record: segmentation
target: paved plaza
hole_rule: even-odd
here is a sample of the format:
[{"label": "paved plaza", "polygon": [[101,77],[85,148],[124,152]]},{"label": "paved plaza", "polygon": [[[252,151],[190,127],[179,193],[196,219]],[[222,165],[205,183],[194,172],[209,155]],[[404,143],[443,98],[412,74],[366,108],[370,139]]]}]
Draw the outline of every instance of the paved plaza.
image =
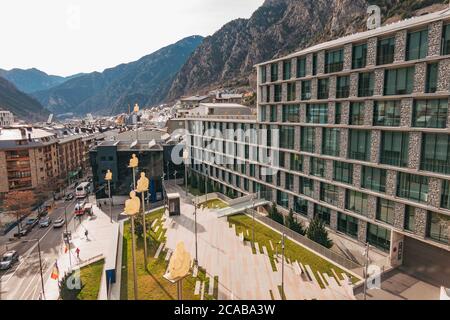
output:
[{"label": "paved plaza", "polygon": [[[230,228],[226,218],[219,218],[209,209],[199,209],[197,217],[198,243],[198,255],[199,265],[205,269],[210,278],[218,277],[218,299],[229,300],[239,299],[260,300],[281,299],[279,287],[281,283],[281,257],[277,263],[277,271],[273,271],[269,257],[265,254],[257,253],[253,255],[250,243],[245,243],[236,234],[234,227]],[[294,300],[313,299],[323,300],[332,299],[355,299],[352,288],[348,283],[348,278],[345,276],[343,281],[337,282],[334,277],[324,274],[313,274],[308,265],[300,267],[295,262],[285,263],[284,283],[286,299]],[[169,186],[167,192],[178,192],[181,197],[181,216],[166,218],[164,226],[167,230],[167,241],[165,248],[173,251],[178,243],[183,240],[193,259],[195,255],[194,218],[194,208],[190,197],[185,197],[185,191],[177,186]],[[324,278],[328,284],[324,289],[320,287],[316,277]],[[262,248],[263,252],[267,252],[266,248]],[[300,269],[304,270],[302,275]]]}]

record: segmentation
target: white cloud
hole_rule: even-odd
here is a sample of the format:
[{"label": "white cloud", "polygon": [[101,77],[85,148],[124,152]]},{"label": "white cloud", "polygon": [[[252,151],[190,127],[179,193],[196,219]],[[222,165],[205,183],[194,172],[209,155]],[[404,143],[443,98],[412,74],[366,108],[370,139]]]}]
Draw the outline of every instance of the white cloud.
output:
[{"label": "white cloud", "polygon": [[51,74],[66,75],[82,72],[100,71],[124,62],[135,60],[160,48],[190,35],[199,34],[205,36],[213,33],[230,20],[241,17],[246,18],[262,4],[264,0],[97,0],[13,0],[15,1],[0,1],[0,27],[1,33],[0,68],[8,69],[16,67],[23,68],[35,67]]}]

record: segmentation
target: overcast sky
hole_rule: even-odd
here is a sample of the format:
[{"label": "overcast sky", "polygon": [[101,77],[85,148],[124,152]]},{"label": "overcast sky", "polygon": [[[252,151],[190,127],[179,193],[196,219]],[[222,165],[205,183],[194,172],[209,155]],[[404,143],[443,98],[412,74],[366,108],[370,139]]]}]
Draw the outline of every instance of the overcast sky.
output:
[{"label": "overcast sky", "polygon": [[224,24],[235,18],[248,18],[265,0],[6,0],[0,3],[0,68],[5,69],[35,67],[50,74],[65,76],[81,72],[101,71],[118,64],[133,61],[162,47],[188,36],[198,34],[205,36],[213,34]]}]

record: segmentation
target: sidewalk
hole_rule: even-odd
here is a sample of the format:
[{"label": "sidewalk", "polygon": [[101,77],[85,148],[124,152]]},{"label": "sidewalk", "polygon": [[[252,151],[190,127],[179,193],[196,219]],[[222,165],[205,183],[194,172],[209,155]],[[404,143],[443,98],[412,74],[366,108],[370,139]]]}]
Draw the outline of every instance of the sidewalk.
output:
[{"label": "sidewalk", "polygon": [[[103,255],[105,258],[105,267],[112,264],[115,266],[117,242],[117,238],[119,225],[114,218],[114,223],[111,223],[109,214],[102,211],[95,205],[93,208],[94,213],[93,217],[86,216],[83,221],[76,226],[76,230],[72,231],[71,252],[69,260],[69,252],[65,253],[65,246],[62,242],[59,251],[59,256],[57,263],[59,270],[59,279],[63,278],[65,274],[91,259]],[[58,282],[50,277],[45,281],[46,300],[55,300],[59,298],[59,291]],[[102,278],[102,283],[99,295],[100,299],[106,299],[107,295],[106,290],[106,280],[104,272]],[[80,259],[77,258],[76,249],[80,249]],[[88,230],[88,238],[85,237],[85,230]]]}]

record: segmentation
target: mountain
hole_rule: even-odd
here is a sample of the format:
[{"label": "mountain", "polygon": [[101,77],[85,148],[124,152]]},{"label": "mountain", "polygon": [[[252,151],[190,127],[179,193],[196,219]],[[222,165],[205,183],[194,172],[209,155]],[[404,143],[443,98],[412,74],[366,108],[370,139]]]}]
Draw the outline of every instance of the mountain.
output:
[{"label": "mountain", "polygon": [[[184,95],[200,93],[215,87],[235,87],[252,85],[255,81],[254,65],[316,44],[360,31],[365,30],[367,17],[366,10],[371,3],[381,6],[384,23],[406,18],[416,14],[416,10],[432,5],[445,3],[449,0],[296,0],[266,0],[261,7],[257,9],[249,19],[238,19],[228,23],[211,36],[205,38],[203,42],[196,50],[179,72],[172,85],[168,95],[168,100],[172,100]],[[436,5],[429,10],[434,11],[441,9],[446,5]]]},{"label": "mountain", "polygon": [[34,68],[30,69],[19,69],[15,68],[10,70],[4,70],[0,69],[0,76],[11,82],[21,91],[28,93],[32,93],[37,91],[46,90],[56,86],[79,75],[76,75],[68,77],[63,77],[51,75],[46,74],[46,73]]},{"label": "mountain", "polygon": [[0,77],[0,109],[10,110],[16,116],[21,119],[31,121],[29,122],[46,120],[49,114],[38,101],[24,93],[20,91],[10,82],[4,78]]},{"label": "mountain", "polygon": [[81,115],[88,113],[107,114],[115,114],[128,111],[128,105],[139,103],[142,107],[162,103],[166,97],[175,76],[192,53],[204,39],[200,36],[191,36],[161,49],[134,62],[119,65],[101,72],[96,72],[82,75],[50,89],[32,93],[47,109],[57,114],[62,114],[71,112]]}]

